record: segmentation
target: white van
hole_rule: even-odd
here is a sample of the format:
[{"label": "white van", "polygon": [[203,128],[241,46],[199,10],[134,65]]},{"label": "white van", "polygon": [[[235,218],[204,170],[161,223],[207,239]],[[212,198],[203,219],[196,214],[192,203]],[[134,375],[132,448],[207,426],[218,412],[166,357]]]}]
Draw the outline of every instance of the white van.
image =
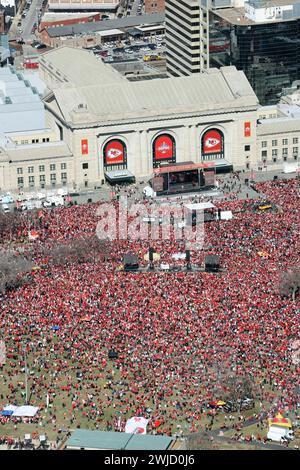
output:
[{"label": "white van", "polygon": [[293,431],[288,428],[285,428],[272,425],[274,426],[270,426],[267,436],[268,439],[277,442],[281,442],[285,440],[292,440],[294,439],[294,435]]}]

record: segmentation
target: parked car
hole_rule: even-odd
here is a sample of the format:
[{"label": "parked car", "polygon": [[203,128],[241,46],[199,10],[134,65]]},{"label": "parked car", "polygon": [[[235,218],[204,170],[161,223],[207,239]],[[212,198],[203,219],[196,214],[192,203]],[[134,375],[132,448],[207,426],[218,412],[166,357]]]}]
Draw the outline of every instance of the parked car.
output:
[{"label": "parked car", "polygon": [[33,46],[37,49],[42,49],[48,47],[44,44],[38,44],[35,46]]},{"label": "parked car", "polygon": [[5,213],[9,213],[10,211],[10,209],[8,205],[7,204],[3,204],[2,207],[3,212]]}]

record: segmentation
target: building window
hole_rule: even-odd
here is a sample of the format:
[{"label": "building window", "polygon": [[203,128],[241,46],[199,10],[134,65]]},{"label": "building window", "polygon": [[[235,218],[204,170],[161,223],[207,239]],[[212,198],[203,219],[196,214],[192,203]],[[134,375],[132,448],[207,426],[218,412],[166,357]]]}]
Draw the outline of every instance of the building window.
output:
[{"label": "building window", "polygon": [[263,148],[267,147],[267,141],[262,141],[261,144],[262,149]]},{"label": "building window", "polygon": [[34,167],[32,166],[30,167],[28,167],[28,173],[34,173]]},{"label": "building window", "polygon": [[298,155],[294,155],[294,160],[297,160],[298,159]]},{"label": "building window", "polygon": [[49,142],[49,138],[43,138],[42,140],[45,144],[45,142]]},{"label": "building window", "polygon": [[298,154],[298,147],[293,147],[293,154],[296,155]]},{"label": "building window", "polygon": [[50,164],[50,171],[55,171],[56,169],[56,165],[54,164]]},{"label": "building window", "polygon": [[35,143],[39,143],[39,139],[32,139],[32,143],[35,144]]},{"label": "building window", "polygon": [[82,169],[88,169],[88,163],[83,163],[82,165]]},{"label": "building window", "polygon": [[45,182],[45,175],[40,175],[39,178],[40,182]]},{"label": "building window", "polygon": [[277,158],[275,156],[273,159],[274,164],[277,160]]},{"label": "building window", "polygon": [[54,173],[55,174],[50,174],[50,180],[51,182],[56,181],[56,174]]},{"label": "building window", "polygon": [[44,165],[40,165],[39,168],[39,172],[44,172],[45,170],[45,166]]},{"label": "building window", "polygon": [[272,140],[272,146],[277,146],[277,140]]},{"label": "building window", "polygon": [[288,148],[283,148],[282,150],[282,154],[283,156],[287,156],[288,154]]},{"label": "building window", "polygon": [[267,156],[267,151],[265,150],[261,152],[261,154],[262,158],[266,158]]},{"label": "building window", "polygon": [[23,174],[23,168],[19,168],[21,167],[17,168],[17,174]]},{"label": "building window", "polygon": [[67,166],[66,163],[61,163],[61,170],[66,170]]},{"label": "building window", "polygon": [[250,151],[250,147],[251,149],[250,145],[245,145],[244,148],[245,151]]},{"label": "building window", "polygon": [[21,145],[28,144],[28,140],[21,140]]},{"label": "building window", "polygon": [[32,185],[30,186],[34,185],[34,176],[29,176],[29,185]]},{"label": "building window", "polygon": [[298,144],[298,138],[296,137],[297,138],[293,138],[293,142],[294,146],[296,144]]},{"label": "building window", "polygon": [[63,180],[67,180],[67,173],[61,173],[61,178],[62,182]]},{"label": "building window", "polygon": [[18,177],[17,182],[18,180],[18,186],[25,184],[24,183],[24,178],[22,177]]},{"label": "building window", "polygon": [[283,146],[288,145],[288,139],[283,139],[282,141],[282,145],[285,145]]},{"label": "building window", "polygon": [[287,161],[287,157],[285,155],[283,158],[284,161]]},{"label": "building window", "polygon": [[272,152],[272,157],[277,157],[278,153],[278,150],[277,149],[273,149]]}]

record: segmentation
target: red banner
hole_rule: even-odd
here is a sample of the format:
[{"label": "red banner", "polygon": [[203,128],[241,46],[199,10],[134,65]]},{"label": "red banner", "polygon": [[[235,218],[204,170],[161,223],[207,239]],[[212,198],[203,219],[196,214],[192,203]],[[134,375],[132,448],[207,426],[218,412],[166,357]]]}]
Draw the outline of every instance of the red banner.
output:
[{"label": "red banner", "polygon": [[217,153],[221,153],[222,151],[222,136],[220,132],[215,130],[210,130],[205,133],[205,134],[203,138],[203,153],[206,154]]},{"label": "red banner", "polygon": [[106,145],[105,150],[105,161],[106,165],[122,164],[125,160],[125,148],[124,144],[120,141],[116,140],[112,140]]},{"label": "red banner", "polygon": [[249,122],[245,122],[244,125],[244,136],[246,137],[250,137],[251,135],[251,123]]},{"label": "red banner", "polygon": [[173,158],[174,150],[174,143],[172,139],[167,135],[160,135],[162,136],[157,137],[154,144],[154,160],[158,160],[171,159]]},{"label": "red banner", "polygon": [[86,139],[82,139],[81,142],[81,149],[82,155],[84,155],[88,154],[88,140]]}]

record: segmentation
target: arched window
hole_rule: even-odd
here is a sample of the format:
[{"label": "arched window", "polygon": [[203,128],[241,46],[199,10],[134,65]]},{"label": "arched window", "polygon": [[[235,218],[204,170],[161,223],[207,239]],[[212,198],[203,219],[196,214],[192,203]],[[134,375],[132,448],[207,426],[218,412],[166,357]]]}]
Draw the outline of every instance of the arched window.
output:
[{"label": "arched window", "polygon": [[224,135],[220,130],[216,129],[209,129],[203,134],[202,139],[201,145],[202,153],[202,160],[211,160],[220,159],[224,158]]},{"label": "arched window", "polygon": [[153,144],[152,154],[153,160],[153,167],[155,168],[159,166],[163,162],[167,163],[171,163],[176,161],[176,148],[175,139],[171,135],[167,134],[161,134],[154,139]]},{"label": "arched window", "polygon": [[127,169],[127,151],[125,143],[119,139],[112,139],[105,144],[103,152],[104,166],[105,170]]}]

